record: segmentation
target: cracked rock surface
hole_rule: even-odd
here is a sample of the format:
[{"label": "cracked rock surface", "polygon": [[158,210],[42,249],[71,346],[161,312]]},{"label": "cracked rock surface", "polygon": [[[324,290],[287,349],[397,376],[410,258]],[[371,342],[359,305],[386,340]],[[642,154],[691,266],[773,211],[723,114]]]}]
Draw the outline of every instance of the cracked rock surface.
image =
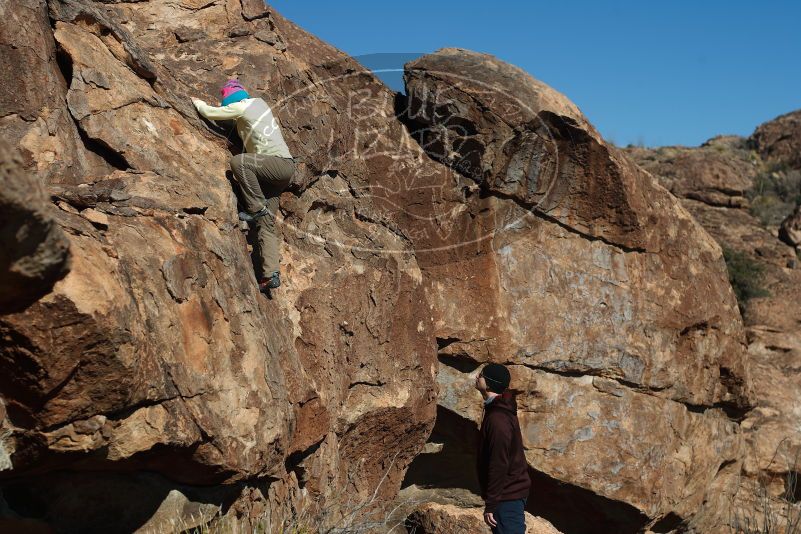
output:
[{"label": "cracked rock surface", "polygon": [[41,183],[24,170],[21,158],[4,143],[0,144],[0,313],[16,311],[27,306],[52,289],[53,284],[66,275],[69,269],[69,243],[54,219],[54,209],[47,201]]}]

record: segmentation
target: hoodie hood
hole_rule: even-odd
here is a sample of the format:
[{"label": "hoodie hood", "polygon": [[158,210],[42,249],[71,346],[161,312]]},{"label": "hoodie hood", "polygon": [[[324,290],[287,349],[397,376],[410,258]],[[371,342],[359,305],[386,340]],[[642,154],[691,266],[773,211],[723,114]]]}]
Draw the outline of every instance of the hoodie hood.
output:
[{"label": "hoodie hood", "polygon": [[493,401],[486,405],[486,411],[499,410],[506,411],[516,415],[517,411],[517,405],[515,395],[513,392],[507,390],[503,393],[495,397]]}]

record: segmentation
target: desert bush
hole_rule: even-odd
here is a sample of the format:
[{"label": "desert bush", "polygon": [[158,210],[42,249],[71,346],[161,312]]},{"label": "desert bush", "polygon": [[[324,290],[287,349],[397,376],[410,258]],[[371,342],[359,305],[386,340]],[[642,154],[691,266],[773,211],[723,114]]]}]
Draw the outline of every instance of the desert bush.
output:
[{"label": "desert bush", "polygon": [[795,205],[791,203],[783,201],[778,197],[772,194],[761,195],[751,200],[749,210],[752,215],[757,218],[763,227],[778,226],[793,209]]},{"label": "desert bush", "polygon": [[[733,534],[801,534],[801,507],[798,503],[794,503],[785,496],[779,499],[771,497],[765,485],[760,485],[756,495],[757,509],[746,512],[741,510],[736,513],[732,526]],[[788,478],[796,478],[795,475],[787,474]]]},{"label": "desert bush", "polygon": [[420,502],[406,501],[398,502],[392,507],[380,507],[372,511],[365,512],[363,508],[368,505],[369,501],[354,504],[343,517],[335,518],[331,508],[312,511],[303,510],[284,521],[278,529],[272,528],[268,513],[250,520],[250,527],[245,527],[234,517],[219,515],[200,527],[185,528],[181,521],[172,522],[171,533],[179,534],[372,534],[376,532],[405,532],[405,518],[398,520],[395,512],[401,508],[418,506]]},{"label": "desert bush", "polygon": [[757,175],[751,189],[747,194],[750,201],[750,213],[757,218],[763,226],[775,226],[781,223],[784,219],[801,201],[801,170],[794,170],[782,165],[771,165]]},{"label": "desert bush", "polygon": [[[387,479],[397,457],[396,453],[372,494],[360,500],[354,500],[354,495],[349,495],[343,500],[338,500],[325,507],[319,507],[313,504],[296,511],[292,517],[286,518],[278,529],[273,529],[269,510],[264,512],[262,516],[250,519],[250,526],[246,527],[236,518],[229,515],[218,514],[200,526],[192,528],[197,522],[178,519],[171,522],[169,530],[173,534],[341,534],[372,534],[376,532],[405,532],[405,516],[401,519],[396,518],[398,510],[413,509],[422,502],[414,500],[398,500],[391,506],[381,505],[376,501],[381,487]],[[350,473],[348,477],[349,482],[354,482]]]},{"label": "desert bush", "polygon": [[744,310],[747,303],[750,299],[769,296],[768,291],[763,287],[764,269],[762,265],[757,261],[748,256],[747,253],[723,246],[723,254],[728,272],[728,277],[736,296],[741,310]]}]

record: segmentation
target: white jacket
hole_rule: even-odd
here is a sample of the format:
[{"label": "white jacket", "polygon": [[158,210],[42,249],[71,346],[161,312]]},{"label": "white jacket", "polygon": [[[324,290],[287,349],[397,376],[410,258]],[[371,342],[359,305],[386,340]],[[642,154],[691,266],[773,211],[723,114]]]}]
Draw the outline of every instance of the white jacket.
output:
[{"label": "white jacket", "polygon": [[211,106],[199,99],[193,99],[194,105],[203,116],[211,120],[236,120],[238,134],[243,141],[246,153],[256,153],[287,158],[292,157],[282,135],[279,124],[268,104],[262,98],[248,98],[220,107]]}]

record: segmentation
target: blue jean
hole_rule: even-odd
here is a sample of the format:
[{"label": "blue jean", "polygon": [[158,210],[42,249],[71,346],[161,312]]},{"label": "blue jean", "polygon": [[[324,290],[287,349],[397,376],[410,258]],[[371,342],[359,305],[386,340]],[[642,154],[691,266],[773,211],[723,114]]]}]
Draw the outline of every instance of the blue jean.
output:
[{"label": "blue jean", "polygon": [[500,501],[495,510],[494,516],[497,526],[491,528],[493,534],[525,534],[526,528],[525,523],[524,510],[527,499],[516,499],[518,500]]}]

